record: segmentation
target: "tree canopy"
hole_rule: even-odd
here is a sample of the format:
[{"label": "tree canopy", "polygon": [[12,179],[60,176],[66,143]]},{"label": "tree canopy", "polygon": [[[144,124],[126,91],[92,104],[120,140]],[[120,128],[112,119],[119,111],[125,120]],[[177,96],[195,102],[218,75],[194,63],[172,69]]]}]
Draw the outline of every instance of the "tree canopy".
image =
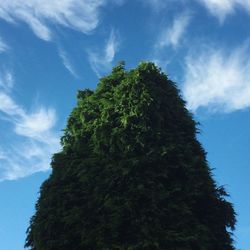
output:
[{"label": "tree canopy", "polygon": [[61,139],[62,151],[54,155],[52,161],[52,174],[42,185],[39,199],[36,205],[36,212],[32,219],[27,233],[26,246],[33,250],[143,250],[228,250],[233,249],[232,231],[235,225],[235,214],[232,204],[226,200],[227,194],[223,187],[218,186],[213,179],[211,171],[206,159],[206,153],[197,139],[197,126],[186,106],[175,84],[153,63],[143,62],[136,68],[126,72],[123,62],[113,68],[112,73],[101,79],[95,91],[85,90],[78,92],[76,105],[69,117],[67,126]]}]

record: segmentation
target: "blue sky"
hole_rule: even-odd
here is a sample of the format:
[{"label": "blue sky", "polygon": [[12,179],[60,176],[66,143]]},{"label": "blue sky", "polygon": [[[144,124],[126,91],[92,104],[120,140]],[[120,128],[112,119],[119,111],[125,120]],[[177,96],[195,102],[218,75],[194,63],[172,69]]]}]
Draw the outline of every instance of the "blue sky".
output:
[{"label": "blue sky", "polygon": [[24,250],[25,233],[37,199],[40,185],[50,175],[50,159],[52,154],[60,150],[59,140],[69,114],[76,102],[76,91],[85,88],[95,89],[99,77],[109,73],[112,67],[120,60],[125,60],[127,69],[134,67],[142,60],[154,61],[177,83],[189,108],[194,114],[195,119],[201,123],[199,139],[208,153],[208,160],[218,184],[225,186],[236,209],[238,222],[235,234],[235,244],[237,249],[248,250],[250,243],[250,194],[249,190],[250,168],[250,134],[249,130],[250,120],[250,0],[67,0],[53,1],[49,0],[35,1],[8,0],[0,2],[0,197],[1,201],[0,218],[0,250]]}]

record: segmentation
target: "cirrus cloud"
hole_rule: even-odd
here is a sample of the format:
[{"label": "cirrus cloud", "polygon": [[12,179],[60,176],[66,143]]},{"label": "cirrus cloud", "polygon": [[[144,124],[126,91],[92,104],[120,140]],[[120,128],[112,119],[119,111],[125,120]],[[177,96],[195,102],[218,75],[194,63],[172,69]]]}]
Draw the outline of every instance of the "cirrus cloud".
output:
[{"label": "cirrus cloud", "polygon": [[58,1],[44,0],[40,1],[34,0],[25,1],[19,0],[4,0],[0,2],[0,18],[1,18],[8,22],[14,23],[20,21],[25,22],[33,31],[38,37],[46,41],[52,40],[52,32],[50,28],[51,24],[64,26],[73,29],[77,30],[84,33],[88,33],[95,29],[99,22],[99,9],[106,4],[111,1],[105,0],[62,0]]},{"label": "cirrus cloud", "polygon": [[183,93],[188,105],[188,108],[194,111],[202,107],[207,108],[214,112],[230,112],[243,109],[250,107],[250,60],[248,57],[250,46],[248,45],[244,45],[235,49],[231,52],[228,52],[222,49],[205,49],[203,53],[199,54],[191,54],[186,58],[185,79],[183,89]]},{"label": "cirrus cloud", "polygon": [[236,10],[236,9],[240,7],[240,8],[246,10],[250,15],[250,0],[196,0],[198,1],[206,7],[212,15],[216,16],[220,21],[221,22],[223,22],[227,15],[234,13]]},{"label": "cirrus cloud", "polygon": [[119,42],[117,33],[113,29],[110,33],[108,40],[106,42],[104,47],[102,51],[90,51],[88,52],[89,56],[89,61],[92,69],[96,74],[99,78],[101,75],[101,73],[110,70],[112,67],[112,63],[117,52],[119,46]]},{"label": "cirrus cloud", "polygon": [[166,28],[162,30],[160,35],[156,43],[156,48],[158,49],[162,49],[166,47],[167,46],[171,46],[175,48],[178,46],[189,24],[191,19],[191,15],[187,12],[183,12],[183,13],[175,17],[171,26]]},{"label": "cirrus cloud", "polygon": [[[11,124],[12,130],[11,137],[13,142],[0,143],[0,181],[7,180],[12,180],[27,176],[40,171],[47,171],[50,167],[50,158],[53,153],[59,150],[59,135],[53,130],[56,122],[56,113],[54,109],[41,106],[37,109],[29,112],[16,102],[11,95],[10,86],[8,87],[4,86],[4,84],[8,85],[8,77],[6,82],[4,78],[0,82],[2,83],[0,86],[0,120]],[[11,76],[12,82],[14,79],[10,72],[7,73]]]}]

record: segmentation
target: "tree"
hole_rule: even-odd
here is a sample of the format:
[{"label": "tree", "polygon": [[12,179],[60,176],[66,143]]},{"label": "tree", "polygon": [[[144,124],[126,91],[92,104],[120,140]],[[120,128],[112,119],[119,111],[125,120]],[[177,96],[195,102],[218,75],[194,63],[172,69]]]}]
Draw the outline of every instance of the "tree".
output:
[{"label": "tree", "polygon": [[33,250],[111,250],[115,249],[126,250],[158,249],[165,250],[228,250],[233,249],[232,231],[235,225],[235,213],[231,204],[226,199],[227,194],[223,187],[218,187],[212,177],[211,171],[206,160],[206,153],[196,138],[197,126],[180,95],[174,83],[152,63],[143,62],[135,69],[126,72],[123,62],[115,67],[110,75],[101,79],[95,91],[87,90],[79,91],[77,98],[78,101],[69,118],[68,123],[61,141],[62,151],[54,155],[52,161],[52,174],[42,185],[39,199],[36,205],[36,212],[32,219],[27,233],[26,246]]}]

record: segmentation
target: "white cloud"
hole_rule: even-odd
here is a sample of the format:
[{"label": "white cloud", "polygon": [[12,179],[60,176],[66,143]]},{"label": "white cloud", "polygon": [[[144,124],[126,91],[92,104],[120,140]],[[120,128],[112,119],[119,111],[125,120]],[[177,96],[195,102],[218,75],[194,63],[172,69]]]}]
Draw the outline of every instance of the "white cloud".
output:
[{"label": "white cloud", "polygon": [[103,50],[104,51],[98,52],[89,51],[89,59],[92,69],[100,78],[101,72],[104,72],[108,70],[112,67],[112,63],[119,46],[118,37],[117,39],[117,34],[112,30]]},{"label": "white cloud", "polygon": [[189,13],[186,12],[179,15],[174,19],[172,26],[167,28],[168,29],[163,30],[158,39],[156,46],[157,49],[161,49],[165,47],[170,45],[176,48],[179,44],[189,24],[191,17]]},{"label": "white cloud", "polygon": [[65,67],[70,73],[70,74],[76,78],[78,78],[78,75],[75,70],[68,56],[64,50],[60,49],[59,50],[59,55],[62,60],[63,64]]},{"label": "white cloud", "polygon": [[105,57],[104,57],[106,62],[111,63],[113,61],[116,51],[118,47],[118,43],[117,38],[115,35],[114,31],[112,30],[111,32],[105,48]]},{"label": "white cloud", "polygon": [[52,154],[59,150],[59,139],[57,133],[55,133],[53,129],[56,122],[56,113],[54,109],[50,108],[46,108],[42,106],[36,110],[29,112],[15,102],[11,95],[0,89],[0,119],[4,120],[12,124],[13,128],[13,133],[10,137],[10,141],[14,140],[14,144],[9,143],[4,145],[4,146],[0,144],[0,181],[17,179],[40,171],[47,171],[50,167],[50,158]]},{"label": "white cloud", "polygon": [[184,98],[187,100],[188,108],[195,112],[199,107],[204,107],[214,112],[230,112],[250,107],[250,60],[248,56],[249,52],[249,46],[242,46],[229,53],[223,50],[209,49],[206,48],[200,55],[195,54],[189,55],[186,59],[185,80],[183,90]]},{"label": "white cloud", "polygon": [[15,123],[15,131],[17,134],[35,139],[42,140],[44,139],[40,137],[43,136],[43,133],[50,130],[55,125],[56,119],[55,110],[51,109],[46,109],[42,107],[38,110],[34,112],[27,114],[23,111],[23,115],[20,115],[20,118]]},{"label": "white cloud", "polygon": [[9,49],[9,46],[3,41],[1,37],[0,38],[0,53],[2,53]]},{"label": "white cloud", "polygon": [[23,116],[24,114],[23,110],[17,105],[16,104],[12,99],[12,98],[5,93],[4,92],[0,92],[0,111],[1,111],[9,116],[14,116],[16,115]]},{"label": "white cloud", "polygon": [[5,90],[5,92],[7,92],[11,90],[14,84],[14,78],[12,73],[10,72],[12,71],[0,71],[0,90],[1,88]]},{"label": "white cloud", "polygon": [[0,181],[9,180],[15,180],[24,177],[28,176],[37,172],[48,171],[50,164],[50,157],[52,153],[56,152],[55,150],[59,149],[53,145],[49,145],[45,143],[39,142],[32,140],[26,140],[22,143],[19,143],[19,145],[9,150],[5,150],[4,154],[2,158],[0,158]]},{"label": "white cloud", "polygon": [[237,8],[240,7],[250,13],[250,0],[196,0],[202,3],[210,12],[212,14],[217,17],[220,21],[221,22],[223,22],[226,16],[230,14],[234,13]]},{"label": "white cloud", "polygon": [[51,24],[59,25],[77,30],[84,33],[88,33],[95,29],[98,24],[99,20],[99,8],[112,0],[62,0],[58,1],[52,0],[44,0],[40,1],[34,0],[25,1],[21,0],[2,0],[0,3],[0,17],[8,22],[24,21],[29,26],[37,36],[42,39],[48,41],[52,39]]}]

